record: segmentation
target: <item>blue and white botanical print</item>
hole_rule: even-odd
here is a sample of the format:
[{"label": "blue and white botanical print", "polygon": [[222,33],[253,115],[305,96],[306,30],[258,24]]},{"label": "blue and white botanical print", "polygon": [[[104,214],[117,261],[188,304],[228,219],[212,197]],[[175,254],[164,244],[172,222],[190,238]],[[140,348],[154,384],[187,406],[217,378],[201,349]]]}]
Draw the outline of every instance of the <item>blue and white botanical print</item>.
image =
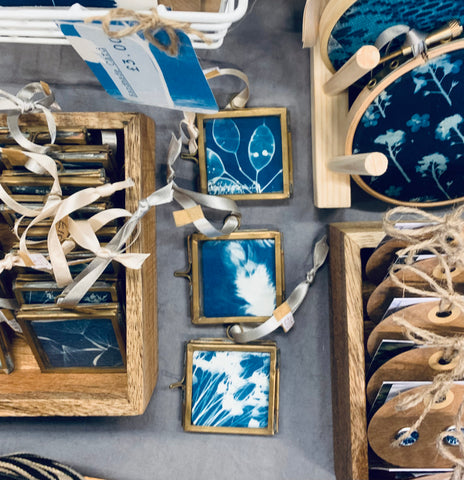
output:
[{"label": "blue and white botanical print", "polygon": [[280,116],[263,116],[265,117],[219,118],[205,121],[205,137],[207,184],[208,193],[214,195],[225,195],[256,194],[278,192],[283,192],[283,164]]},{"label": "blue and white botanical print", "polygon": [[[56,290],[26,290],[22,292],[23,299],[25,304],[50,304],[55,303],[56,299],[63,291],[58,289]],[[110,291],[96,291],[98,292],[88,291],[80,301],[80,303],[93,304],[109,303],[113,301],[112,296]]]},{"label": "blue and white botanical print", "polygon": [[389,160],[388,169],[384,175],[377,177],[363,177],[363,181],[375,191],[385,196],[404,202],[429,202],[450,201],[464,196],[462,181],[464,173],[463,153],[464,137],[464,123],[463,112],[464,84],[461,80],[464,62],[464,53],[459,50],[435,58],[399,78],[382,92],[378,97],[366,110],[357,128],[353,141],[353,153],[379,151],[385,154]]},{"label": "blue and white botanical print", "polygon": [[268,424],[270,373],[270,353],[264,352],[215,351],[193,351],[192,391],[192,402],[191,421],[194,426],[254,428],[266,428]]},{"label": "blue and white botanical print", "polygon": [[123,360],[111,319],[67,319],[69,320],[45,321],[31,321],[30,324],[38,339],[51,367],[56,368],[68,368],[72,367],[89,368],[114,368],[123,366]]},{"label": "blue and white botanical print", "polygon": [[203,313],[204,317],[263,316],[271,315],[276,306],[276,282],[275,241],[271,239],[248,239],[244,240],[208,240],[201,243],[201,282]]},{"label": "blue and white botanical print", "polygon": [[[394,25],[403,24],[424,32],[430,32],[442,25],[447,21],[454,18],[464,22],[464,0],[423,0],[419,2],[415,0],[356,0],[352,6],[342,15],[332,30],[328,45],[328,56],[337,71],[361,46],[374,43],[378,36],[386,29]],[[391,45],[390,50],[394,49],[397,45]]]}]

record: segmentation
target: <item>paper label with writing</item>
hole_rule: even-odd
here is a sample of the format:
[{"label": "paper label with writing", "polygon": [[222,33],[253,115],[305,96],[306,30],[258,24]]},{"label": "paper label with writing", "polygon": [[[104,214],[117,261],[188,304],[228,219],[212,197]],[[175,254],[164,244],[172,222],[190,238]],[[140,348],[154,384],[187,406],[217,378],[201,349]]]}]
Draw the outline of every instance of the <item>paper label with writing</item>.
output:
[{"label": "paper label with writing", "polygon": [[[119,100],[146,105],[199,112],[218,112],[218,106],[199,63],[188,36],[178,30],[179,46],[178,56],[173,57],[160,50],[148,42],[140,32],[119,39],[111,38],[104,33],[100,22],[61,21],[56,23],[70,43],[89,66],[97,78],[108,93]],[[111,31],[131,26],[133,22],[115,21],[111,23]],[[159,31],[156,35],[157,40],[164,44],[168,41],[165,31]]]}]

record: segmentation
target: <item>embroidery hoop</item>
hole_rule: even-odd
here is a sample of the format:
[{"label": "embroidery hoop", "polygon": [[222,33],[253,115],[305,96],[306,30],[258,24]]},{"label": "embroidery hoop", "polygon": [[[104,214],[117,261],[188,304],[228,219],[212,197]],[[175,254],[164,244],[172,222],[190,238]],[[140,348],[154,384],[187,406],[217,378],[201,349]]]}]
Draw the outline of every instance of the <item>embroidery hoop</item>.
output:
[{"label": "embroidery hoop", "polygon": [[[345,155],[351,155],[353,139],[362,117],[375,98],[395,81],[405,74],[424,64],[423,58],[420,56],[405,61],[380,81],[370,90],[366,86],[361,92],[353,103],[348,114],[347,121],[348,126],[346,135],[345,146]],[[389,203],[414,207],[435,207],[444,206],[457,203],[464,200],[464,191],[462,196],[447,200],[428,202],[408,202],[389,197],[378,192],[364,182],[361,176],[357,175],[352,175],[353,180],[365,191],[374,197],[383,201]],[[448,53],[464,49],[464,39],[460,39],[432,48],[426,52],[429,60],[433,59]]]}]

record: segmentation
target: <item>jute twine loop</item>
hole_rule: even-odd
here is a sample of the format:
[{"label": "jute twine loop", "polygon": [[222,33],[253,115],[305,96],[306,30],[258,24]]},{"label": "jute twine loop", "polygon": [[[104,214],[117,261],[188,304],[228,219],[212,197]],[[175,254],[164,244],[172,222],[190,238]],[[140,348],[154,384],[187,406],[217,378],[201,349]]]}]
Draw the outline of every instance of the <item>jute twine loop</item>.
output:
[{"label": "jute twine loop", "polygon": [[[447,257],[448,264],[452,266],[464,266],[464,204],[441,217],[437,216],[423,210],[417,209],[410,207],[398,207],[390,210],[384,215],[383,226],[385,233],[391,237],[405,241],[409,246],[405,248],[403,252],[397,252],[406,255],[408,259],[419,252],[434,248],[444,253]],[[397,227],[399,222],[410,222],[414,221],[426,224],[416,228],[407,228]]]},{"label": "jute twine loop", "polygon": [[[403,240],[409,245],[396,253],[405,257],[405,263],[392,265],[389,275],[393,283],[404,291],[420,297],[438,297],[440,301],[440,310],[444,311],[454,306],[464,312],[464,297],[456,292],[453,285],[452,268],[464,265],[464,205],[441,217],[437,216],[425,211],[408,207],[398,207],[387,212],[384,217],[384,230],[391,237]],[[456,365],[448,371],[436,375],[431,384],[417,392],[406,395],[397,406],[397,410],[406,410],[422,403],[424,408],[421,414],[411,426],[393,442],[393,446],[399,446],[401,442],[418,429],[434,405],[441,402],[455,382],[464,378],[464,336],[444,337],[412,325],[399,314],[392,317],[395,322],[403,327],[406,337],[421,345],[442,349],[442,358],[446,361],[455,361]],[[456,418],[456,432],[444,432],[437,437],[437,448],[439,453],[452,461],[456,466],[452,480],[464,480],[464,437],[461,431],[464,406],[463,401]],[[441,283],[414,265],[416,255],[425,251],[432,253],[437,259],[443,275]],[[456,457],[444,446],[443,439],[449,435],[458,439],[461,458]],[[405,279],[405,273],[411,273],[424,281],[425,286],[409,285]],[[426,224],[416,228],[399,228],[397,223],[414,220]]]},{"label": "jute twine loop", "polygon": [[406,320],[399,314],[393,316],[393,321],[404,328],[406,337],[419,345],[441,349],[443,353],[442,356],[443,360],[450,362],[456,359],[456,366],[448,371],[435,376],[432,384],[424,387],[418,392],[407,395],[397,405],[398,411],[404,411],[424,402],[424,410],[413,425],[395,440],[393,445],[397,446],[414,431],[418,429],[433,406],[438,403],[445,397],[455,381],[464,379],[464,336],[457,336],[445,337],[421,328],[414,326]]},{"label": "jute twine loop", "polygon": [[[151,14],[140,13],[133,10],[121,8],[110,9],[108,14],[103,16],[87,17],[84,22],[101,21],[104,33],[111,38],[122,38],[141,31],[146,39],[157,48],[171,56],[177,56],[179,49],[179,37],[176,30],[180,30],[186,34],[191,34],[196,36],[208,44],[212,41],[202,32],[196,29],[193,29],[189,23],[180,22],[160,17],[156,8],[150,9]],[[125,20],[137,22],[133,25],[117,30],[111,30],[111,22],[118,20]],[[169,40],[169,45],[160,42],[155,38],[154,34],[161,30],[165,31]]]}]

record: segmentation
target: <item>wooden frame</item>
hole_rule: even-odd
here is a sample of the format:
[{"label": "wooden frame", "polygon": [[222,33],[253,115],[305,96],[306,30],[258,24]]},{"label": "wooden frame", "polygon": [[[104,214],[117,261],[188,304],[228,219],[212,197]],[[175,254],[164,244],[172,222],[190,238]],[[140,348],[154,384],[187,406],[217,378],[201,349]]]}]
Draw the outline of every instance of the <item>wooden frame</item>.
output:
[{"label": "wooden frame", "polygon": [[[332,77],[332,73],[324,63],[321,54],[320,39],[311,50],[311,62],[310,66],[311,84],[311,128],[313,183],[313,197],[315,206],[319,208],[338,208],[351,206],[351,194],[350,175],[333,171],[328,168],[329,160],[344,154],[344,148],[346,129],[346,118],[348,111],[348,93],[344,92],[335,96],[329,96],[324,92],[323,85]],[[322,9],[327,4],[328,0],[322,0]]]},{"label": "wooden frame", "polygon": [[[157,354],[156,262],[155,247],[155,212],[153,208],[142,219],[141,235],[128,251],[132,253],[150,253],[141,270],[126,270],[126,342],[127,372],[106,374],[42,374],[32,354],[31,350],[21,338],[14,338],[12,346],[12,354],[16,369],[9,375],[4,375],[0,384],[0,416],[97,416],[138,415],[144,412],[151,398],[156,382],[158,369]],[[125,197],[126,209],[135,211],[141,198],[145,198],[155,190],[155,168],[154,155],[155,147],[154,122],[143,114],[87,112],[83,113],[54,113],[58,129],[84,125],[89,129],[121,130],[124,137],[125,176],[134,179],[135,186],[126,190]],[[43,116],[34,114],[21,117],[21,125],[47,125]],[[0,116],[0,125],[6,125],[6,116]]]},{"label": "wooden frame", "polygon": [[199,132],[198,141],[198,157],[200,176],[200,189],[202,193],[215,194],[210,192],[208,185],[208,174],[206,152],[206,134],[205,123],[209,120],[219,119],[262,118],[278,117],[280,126],[281,161],[282,181],[283,186],[281,191],[272,191],[260,193],[245,193],[225,194],[219,193],[219,195],[239,200],[271,200],[289,198],[291,195],[293,187],[293,173],[292,162],[291,139],[290,132],[288,128],[288,113],[286,108],[246,108],[248,109],[227,110],[214,114],[197,114],[197,123]]},{"label": "wooden frame", "polygon": [[369,476],[366,410],[365,360],[363,300],[363,288],[361,250],[376,247],[384,235],[381,222],[362,222],[360,223],[339,223],[331,224],[329,229],[330,247],[331,307],[332,393],[335,472],[338,480],[368,480]]},{"label": "wooden frame", "polygon": [[[87,307],[81,310],[67,311],[58,307],[47,309],[30,308],[26,310],[22,309],[17,313],[17,319],[39,366],[42,372],[69,373],[104,373],[125,372],[126,357],[125,352],[125,346],[121,329],[120,314],[118,304],[112,304],[102,305],[98,308]],[[84,327],[89,327],[90,323],[109,322],[110,322],[114,336],[110,333],[105,339],[115,340],[119,350],[118,362],[112,366],[99,366],[97,360],[101,359],[100,354],[108,353],[102,350],[93,358],[95,364],[83,365],[82,358],[79,366],[66,364],[71,355],[56,355],[56,350],[50,350],[58,363],[54,364],[48,352],[43,339],[47,338],[52,346],[76,348],[69,338],[62,344],[55,342],[56,329],[50,333],[50,328],[45,335],[43,330],[36,330],[43,324],[61,323],[63,328],[65,324],[70,323],[75,326],[77,322],[85,322]],[[86,347],[99,343],[91,338]],[[78,337],[78,345],[82,345],[84,334]],[[75,341],[77,336],[73,333],[71,336]]]},{"label": "wooden frame", "polygon": [[262,322],[268,319],[272,312],[267,316],[206,316],[203,310],[202,293],[202,282],[203,274],[201,266],[200,251],[200,244],[204,242],[224,242],[240,240],[246,241],[263,240],[270,240],[274,241],[274,250],[276,303],[275,307],[279,306],[283,301],[284,291],[284,268],[282,238],[281,233],[276,231],[247,231],[245,230],[212,239],[201,234],[194,234],[189,237],[189,243],[188,250],[191,275],[189,279],[191,283],[191,305],[192,323],[197,324],[244,323],[253,323]]},{"label": "wooden frame", "polygon": [[[185,379],[183,409],[183,425],[185,430],[191,432],[222,433],[226,433],[260,435],[272,435],[277,432],[278,428],[279,388],[279,361],[278,350],[274,342],[262,342],[255,344],[239,345],[224,339],[203,339],[191,341],[186,345]],[[263,427],[239,427],[194,425],[192,422],[192,387],[193,355],[195,351],[222,352],[241,352],[269,354],[270,358],[267,426]]]}]

